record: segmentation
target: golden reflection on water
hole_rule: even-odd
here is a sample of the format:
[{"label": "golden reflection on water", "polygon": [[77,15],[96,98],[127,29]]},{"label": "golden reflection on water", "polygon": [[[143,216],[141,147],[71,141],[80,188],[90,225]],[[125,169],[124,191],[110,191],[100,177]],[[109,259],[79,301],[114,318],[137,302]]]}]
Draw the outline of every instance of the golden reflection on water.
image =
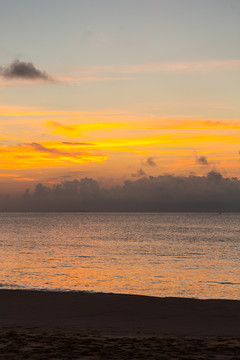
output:
[{"label": "golden reflection on water", "polygon": [[240,253],[240,247],[238,239],[240,215],[232,214],[218,216],[214,214],[0,214],[1,234],[0,241],[1,249],[0,263],[1,267],[1,287],[6,288],[14,288],[76,290],[140,294],[159,296],[175,296],[205,298],[219,298],[240,299],[240,269],[238,261]]}]

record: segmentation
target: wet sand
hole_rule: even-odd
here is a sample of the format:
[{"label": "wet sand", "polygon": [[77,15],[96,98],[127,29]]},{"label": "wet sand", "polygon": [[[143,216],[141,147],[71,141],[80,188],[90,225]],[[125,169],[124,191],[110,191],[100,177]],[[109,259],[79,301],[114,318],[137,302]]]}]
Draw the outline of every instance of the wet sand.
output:
[{"label": "wet sand", "polygon": [[203,300],[172,298],[162,298],[142,296],[107,294],[94,294],[75,292],[66,293],[54,292],[7,290],[0,290],[0,359],[175,359],[240,359],[240,301],[226,300]]}]

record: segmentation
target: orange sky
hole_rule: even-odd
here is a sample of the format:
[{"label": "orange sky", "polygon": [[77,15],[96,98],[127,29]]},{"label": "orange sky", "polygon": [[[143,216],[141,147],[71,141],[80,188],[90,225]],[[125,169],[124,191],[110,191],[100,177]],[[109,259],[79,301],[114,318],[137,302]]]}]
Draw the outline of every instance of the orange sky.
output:
[{"label": "orange sky", "polygon": [[[96,3],[86,2],[43,2],[34,5],[25,0],[20,2],[13,0],[14,6],[5,3],[2,7],[0,17],[2,30],[0,35],[0,91],[0,183],[2,191],[21,191],[27,187],[33,188],[38,182],[50,184],[87,176],[99,180],[102,185],[121,184],[124,180],[165,174],[184,175],[204,175],[212,170],[219,171],[225,176],[240,178],[240,107],[239,103],[240,57],[239,43],[240,39],[240,5],[233,0],[221,3],[217,0],[194,2],[188,0],[176,1],[133,0],[109,3],[105,0]],[[44,24],[40,15],[44,13]]]},{"label": "orange sky", "polygon": [[[138,115],[119,111],[115,115],[112,110],[96,113],[83,113],[75,111],[50,111],[38,109],[6,106],[1,106],[0,111],[2,115],[0,155],[1,165],[0,182],[8,182],[13,187],[32,186],[37,182],[54,183],[69,179],[87,176],[98,179],[103,183],[108,183],[110,178],[114,183],[120,183],[126,178],[134,178],[147,175],[155,176],[166,173],[187,175],[191,173],[198,175],[204,175],[213,168],[224,173],[229,176],[240,176],[239,167],[240,119],[189,119],[159,118],[155,116]],[[206,161],[200,161],[203,156]]]}]

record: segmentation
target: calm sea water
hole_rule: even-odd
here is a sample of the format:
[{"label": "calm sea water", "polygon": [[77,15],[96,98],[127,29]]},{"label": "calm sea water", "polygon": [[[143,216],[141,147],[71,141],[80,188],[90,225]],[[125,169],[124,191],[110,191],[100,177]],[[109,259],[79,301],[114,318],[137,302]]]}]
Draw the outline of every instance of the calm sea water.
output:
[{"label": "calm sea water", "polygon": [[0,213],[0,288],[23,289],[76,290],[167,296],[240,299],[240,214],[129,214],[43,213]]}]

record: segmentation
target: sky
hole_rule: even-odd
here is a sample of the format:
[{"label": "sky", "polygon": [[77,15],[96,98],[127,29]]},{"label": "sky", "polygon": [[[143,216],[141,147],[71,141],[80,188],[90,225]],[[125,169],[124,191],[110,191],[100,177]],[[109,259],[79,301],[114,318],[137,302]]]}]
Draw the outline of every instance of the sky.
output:
[{"label": "sky", "polygon": [[39,182],[50,188],[62,182],[88,177],[94,179],[105,188],[124,184],[127,179],[134,182],[151,177],[206,177],[210,172],[219,173],[226,177],[240,177],[240,0],[234,0],[79,0],[0,0],[1,9],[0,14],[0,193],[18,193],[27,188],[34,189]]}]

